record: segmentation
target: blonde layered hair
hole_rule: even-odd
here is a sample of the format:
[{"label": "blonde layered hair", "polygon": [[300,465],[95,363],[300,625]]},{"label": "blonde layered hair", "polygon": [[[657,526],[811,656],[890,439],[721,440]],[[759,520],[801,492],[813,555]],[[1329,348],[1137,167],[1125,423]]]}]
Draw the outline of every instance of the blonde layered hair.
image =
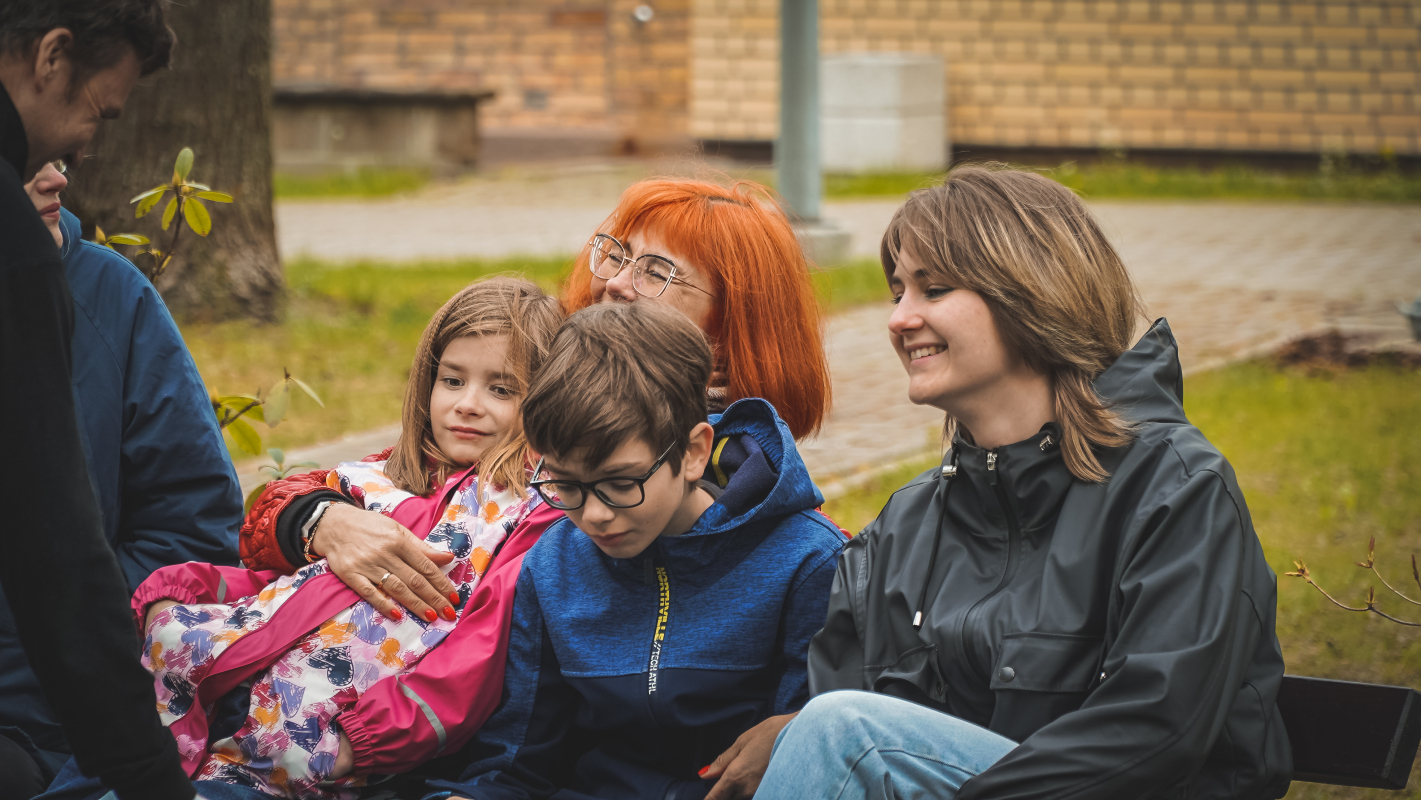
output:
[{"label": "blonde layered hair", "polygon": [[[973,165],[951,169],[943,184],[913,192],[891,221],[881,243],[881,257],[885,274],[892,278],[898,253],[905,251],[935,278],[981,294],[1007,347],[1020,356],[1029,367],[1050,377],[1064,463],[1071,473],[1083,481],[1098,482],[1109,477],[1092,448],[1122,446],[1130,441],[1133,427],[1096,394],[1091,382],[1131,346],[1136,325],[1143,317],[1144,309],[1127,269],[1082,201],[1067,188],[1038,174],[995,165]],[[956,432],[958,421],[949,415],[944,428],[949,441]]]},{"label": "blonde layered hair", "polygon": [[[525,396],[533,375],[540,369],[563,317],[558,302],[531,282],[520,278],[499,276],[476,281],[457,293],[433,316],[422,335],[411,368],[403,404],[401,434],[384,470],[398,488],[425,497],[460,467],[448,459],[435,444],[431,421],[431,397],[440,359],[449,343],[461,337],[508,335],[506,372],[514,378],[519,398]],[[515,416],[514,426],[486,452],[478,468],[482,485],[490,487],[513,488],[521,493],[527,489],[528,445],[521,426],[521,416]]]}]

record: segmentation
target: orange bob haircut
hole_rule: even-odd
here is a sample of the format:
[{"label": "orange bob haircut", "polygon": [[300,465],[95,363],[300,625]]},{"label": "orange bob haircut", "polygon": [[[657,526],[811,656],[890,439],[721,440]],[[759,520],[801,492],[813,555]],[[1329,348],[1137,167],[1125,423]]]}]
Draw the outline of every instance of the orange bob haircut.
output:
[{"label": "orange bob haircut", "polygon": [[[656,236],[706,278],[715,300],[705,333],[713,346],[715,369],[725,376],[726,404],[749,396],[769,400],[798,440],[817,432],[828,412],[831,399],[830,375],[823,347],[820,309],[814,293],[807,260],[786,216],[778,209],[768,188],[744,180],[727,187],[708,182],[684,179],[652,179],[635,183],[623,193],[616,209],[599,230],[623,241],[636,230]],[[568,314],[591,305],[590,246],[585,246],[564,286],[563,302]]]}]

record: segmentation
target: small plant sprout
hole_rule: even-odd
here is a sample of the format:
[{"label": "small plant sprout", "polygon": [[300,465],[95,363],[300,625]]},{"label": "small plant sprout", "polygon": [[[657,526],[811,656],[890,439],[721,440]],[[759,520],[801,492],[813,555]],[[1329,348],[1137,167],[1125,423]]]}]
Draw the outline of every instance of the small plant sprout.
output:
[{"label": "small plant sprout", "polygon": [[270,476],[270,480],[255,487],[248,494],[244,502],[244,514],[249,512],[251,508],[260,497],[270,482],[283,479],[299,469],[307,469],[319,466],[316,462],[305,461],[286,464],[284,451],[278,448],[271,448],[267,451],[274,464],[260,466],[258,470]]},{"label": "small plant sprout", "polygon": [[164,231],[173,230],[166,251],[161,250],[146,237],[138,234],[117,234],[104,239],[100,231],[98,242],[110,247],[114,244],[140,246],[137,255],[147,255],[151,261],[151,268],[144,271],[151,281],[164,271],[170,262],[180,237],[184,224],[199,236],[206,237],[212,231],[212,219],[202,200],[223,203],[235,202],[231,194],[213,190],[207,185],[188,180],[195,156],[190,148],[183,148],[177,156],[171,181],[136,195],[129,203],[136,204],[135,218],[142,218],[155,209],[168,192],[172,192],[161,218],[161,226]]},{"label": "small plant sprout", "polygon": [[[1369,587],[1363,607],[1352,607],[1338,601],[1314,581],[1306,565],[1299,561],[1295,561],[1296,571],[1285,573],[1287,576],[1300,578],[1317,590],[1333,604],[1346,611],[1359,612],[1371,612],[1397,624],[1413,627],[1421,627],[1421,622],[1412,622],[1394,617],[1382,611],[1377,605],[1374,587]],[[1375,551],[1375,536],[1369,540],[1369,548],[1366,560],[1362,562],[1356,562],[1356,566],[1372,571],[1388,590],[1409,604],[1421,606],[1421,601],[1412,599],[1390,585],[1376,568]],[[1418,568],[1416,556],[1412,554],[1411,561],[1413,580],[1421,589],[1421,572]]]}]

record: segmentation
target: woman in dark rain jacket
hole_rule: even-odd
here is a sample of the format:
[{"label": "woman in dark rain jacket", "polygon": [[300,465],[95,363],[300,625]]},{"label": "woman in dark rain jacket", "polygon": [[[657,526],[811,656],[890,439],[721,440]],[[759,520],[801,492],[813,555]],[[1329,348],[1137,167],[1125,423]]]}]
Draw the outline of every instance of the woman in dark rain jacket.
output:
[{"label": "woman in dark rain jacket", "polygon": [[1126,270],[1079,199],[1061,186],[1031,173],[973,167],[953,171],[944,185],[915,193],[889,226],[881,253],[896,305],[890,335],[910,375],[910,399],[946,410],[952,446],[942,463],[896,492],[876,520],[847,545],[838,565],[827,623],[811,644],[809,685],[815,697],[797,717],[772,718],[748,733],[712,767],[727,798],[754,786],[769,738],[782,727],[756,800],[791,798],[1276,798],[1286,793],[1292,768],[1288,740],[1274,702],[1284,668],[1275,633],[1275,586],[1231,467],[1184,415],[1178,350],[1166,321],[1159,320],[1127,351],[1141,309]]}]

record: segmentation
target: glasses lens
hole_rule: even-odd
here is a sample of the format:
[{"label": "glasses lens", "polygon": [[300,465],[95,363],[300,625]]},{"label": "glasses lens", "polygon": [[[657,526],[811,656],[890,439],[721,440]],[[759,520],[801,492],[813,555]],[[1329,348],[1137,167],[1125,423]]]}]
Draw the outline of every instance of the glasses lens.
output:
[{"label": "glasses lens", "polygon": [[636,266],[633,276],[634,289],[640,294],[650,297],[657,297],[664,292],[671,279],[673,268],[671,263],[657,256],[645,256],[636,261]]},{"label": "glasses lens", "polygon": [[620,271],[625,254],[622,249],[615,240],[605,236],[600,235],[594,238],[590,261],[592,272],[598,277],[605,279],[612,279]]},{"label": "glasses lens", "polygon": [[66,173],[68,169],[66,162],[61,159],[50,162],[50,165],[57,171],[62,174]]},{"label": "glasses lens", "polygon": [[610,507],[627,508],[639,505],[643,502],[644,496],[641,482],[636,480],[622,479],[597,482],[594,489],[601,500]]},{"label": "glasses lens", "polygon": [[542,483],[536,487],[538,492],[549,505],[555,508],[564,510],[575,509],[581,506],[584,500],[583,491],[580,486],[558,482]]}]

